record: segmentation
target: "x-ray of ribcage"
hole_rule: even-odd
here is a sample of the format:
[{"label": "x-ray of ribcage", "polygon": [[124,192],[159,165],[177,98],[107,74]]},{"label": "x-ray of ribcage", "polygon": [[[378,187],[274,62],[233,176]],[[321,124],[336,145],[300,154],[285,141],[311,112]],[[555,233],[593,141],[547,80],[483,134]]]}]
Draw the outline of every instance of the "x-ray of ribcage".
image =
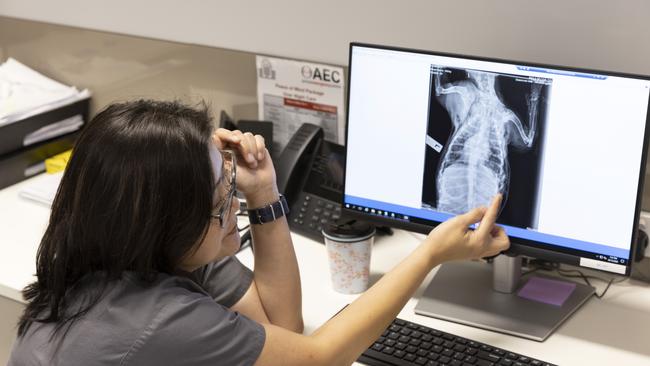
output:
[{"label": "x-ray of ribcage", "polygon": [[[538,138],[540,107],[546,99],[542,94],[547,95],[550,79],[535,79],[525,76],[509,75],[473,70],[463,70],[434,66],[432,70],[432,97],[446,110],[451,122],[451,132],[444,144],[437,137],[428,136],[427,144],[441,153],[435,175],[428,180],[435,184],[436,210],[458,215],[481,205],[488,205],[492,197],[499,192],[504,193],[504,206],[507,199],[511,174],[508,153],[510,146],[522,152],[532,149]],[[507,98],[512,107],[505,104],[503,100]],[[513,109],[518,102],[520,108]]]}]

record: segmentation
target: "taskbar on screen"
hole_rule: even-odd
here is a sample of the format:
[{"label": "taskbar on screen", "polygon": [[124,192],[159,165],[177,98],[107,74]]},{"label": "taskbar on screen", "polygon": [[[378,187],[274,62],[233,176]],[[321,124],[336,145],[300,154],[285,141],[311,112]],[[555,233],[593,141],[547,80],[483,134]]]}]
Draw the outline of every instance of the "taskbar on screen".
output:
[{"label": "taskbar on screen", "polygon": [[[526,237],[519,238],[518,235],[513,235],[509,232],[514,231],[520,232],[522,228],[516,228],[505,225],[502,225],[511,237],[525,241],[522,244],[533,246],[548,250],[554,250],[576,256],[577,260],[575,264],[584,267],[596,269],[623,275],[626,274],[629,256],[622,256],[618,252],[625,254],[622,250],[616,250],[616,253],[599,253],[577,248],[560,246],[547,243],[540,244],[532,241]],[[430,219],[405,214],[398,211],[391,211],[386,209],[384,205],[376,205],[380,207],[367,206],[345,202],[343,206],[347,209],[367,215],[378,217],[382,219],[394,221],[398,223],[409,223],[432,226]],[[441,213],[436,213],[436,220],[441,222],[453,216],[452,215]]]}]

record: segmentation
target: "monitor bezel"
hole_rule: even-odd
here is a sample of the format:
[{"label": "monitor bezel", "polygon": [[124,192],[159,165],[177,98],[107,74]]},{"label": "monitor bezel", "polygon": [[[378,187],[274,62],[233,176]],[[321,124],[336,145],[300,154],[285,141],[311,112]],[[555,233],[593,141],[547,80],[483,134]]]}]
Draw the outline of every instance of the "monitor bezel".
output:
[{"label": "monitor bezel", "polygon": [[[650,81],[650,76],[613,71],[592,69],[505,59],[468,55],[392,46],[358,42],[351,42],[349,46],[348,69],[347,77],[346,120],[345,137],[346,157],[344,163],[342,213],[350,217],[362,219],[369,222],[426,234],[442,222],[432,222],[431,225],[418,223],[369,214],[345,207],[345,192],[347,173],[347,153],[351,94],[353,69],[352,63],[353,47],[361,47],[411,53],[447,57],[463,58],[471,60],[512,64],[544,68],[550,68],[565,71],[586,73],[638,79]],[[573,265],[580,266],[580,251],[575,249],[557,246],[538,241],[514,237],[510,237],[511,247],[505,254],[512,255],[520,255]],[[647,157],[648,147],[650,119],[650,94],[646,115],[644,136],[640,166],[634,217],[630,247],[630,256],[625,265],[626,269],[624,276],[630,275],[637,244],[638,226],[640,215]],[[600,270],[609,274],[623,275],[610,271],[589,267],[584,268]],[[429,221],[423,219],[419,221]]]}]

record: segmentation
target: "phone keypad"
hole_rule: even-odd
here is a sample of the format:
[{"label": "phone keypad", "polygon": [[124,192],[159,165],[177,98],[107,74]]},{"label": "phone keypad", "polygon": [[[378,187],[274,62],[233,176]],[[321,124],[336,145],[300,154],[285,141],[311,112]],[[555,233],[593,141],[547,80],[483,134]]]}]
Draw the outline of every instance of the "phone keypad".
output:
[{"label": "phone keypad", "polygon": [[341,210],[340,204],[317,196],[311,195],[302,191],[292,209],[289,223],[291,230],[315,240],[323,242],[322,228],[330,222],[340,218]]}]

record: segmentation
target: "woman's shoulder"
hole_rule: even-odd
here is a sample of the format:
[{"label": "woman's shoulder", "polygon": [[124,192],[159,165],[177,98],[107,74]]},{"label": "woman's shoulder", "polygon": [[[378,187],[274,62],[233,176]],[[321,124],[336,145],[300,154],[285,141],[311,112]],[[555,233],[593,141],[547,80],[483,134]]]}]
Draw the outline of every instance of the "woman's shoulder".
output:
[{"label": "woman's shoulder", "polygon": [[[203,360],[212,360],[216,364],[226,360],[225,364],[252,364],[261,350],[265,336],[262,326],[250,319],[230,310],[223,305],[218,303],[194,281],[182,276],[161,276],[153,283],[143,288],[141,282],[129,279],[122,290],[124,299],[131,297],[138,299],[137,304],[143,306],[124,318],[147,319],[138,326],[143,330],[133,340],[128,352],[121,360],[122,364],[141,364],[145,363],[178,364],[185,363],[197,357]],[[133,301],[125,301],[125,305],[130,304],[129,308],[134,309]],[[179,343],[184,346],[178,348]]]},{"label": "woman's shoulder", "polygon": [[[214,318],[228,318],[230,311],[214,302],[210,296],[191,279],[172,275],[160,274],[151,280],[144,280],[139,276],[126,272],[122,277],[107,284],[98,302],[66,331],[62,339],[54,338],[54,343],[50,337],[54,328],[52,323],[34,323],[27,333],[16,342],[11,359],[26,361],[25,357],[30,359],[47,360],[56,354],[56,360],[44,364],[95,364],[97,359],[109,360],[111,364],[119,364],[125,359],[141,353],[139,351],[153,340],[172,339],[179,330],[187,326],[197,327],[196,314],[212,313]],[[75,301],[79,301],[103,286],[101,281],[88,277],[74,295]]]},{"label": "woman's shoulder", "polygon": [[196,299],[210,299],[209,294],[190,276],[176,275],[164,273],[156,273],[148,276],[126,271],[117,279],[107,280],[100,274],[88,275],[75,287],[75,291],[69,295],[72,302],[81,305],[98,294],[99,301],[90,310],[84,318],[100,318],[105,313],[125,312],[154,314],[160,310],[165,304],[177,302],[185,303],[187,298]]},{"label": "woman's shoulder", "polygon": [[152,279],[144,279],[143,277],[130,272],[126,272],[115,288],[113,296],[117,296],[140,301],[144,298],[166,299],[177,298],[209,296],[202,286],[192,276],[161,273],[156,274]]}]

